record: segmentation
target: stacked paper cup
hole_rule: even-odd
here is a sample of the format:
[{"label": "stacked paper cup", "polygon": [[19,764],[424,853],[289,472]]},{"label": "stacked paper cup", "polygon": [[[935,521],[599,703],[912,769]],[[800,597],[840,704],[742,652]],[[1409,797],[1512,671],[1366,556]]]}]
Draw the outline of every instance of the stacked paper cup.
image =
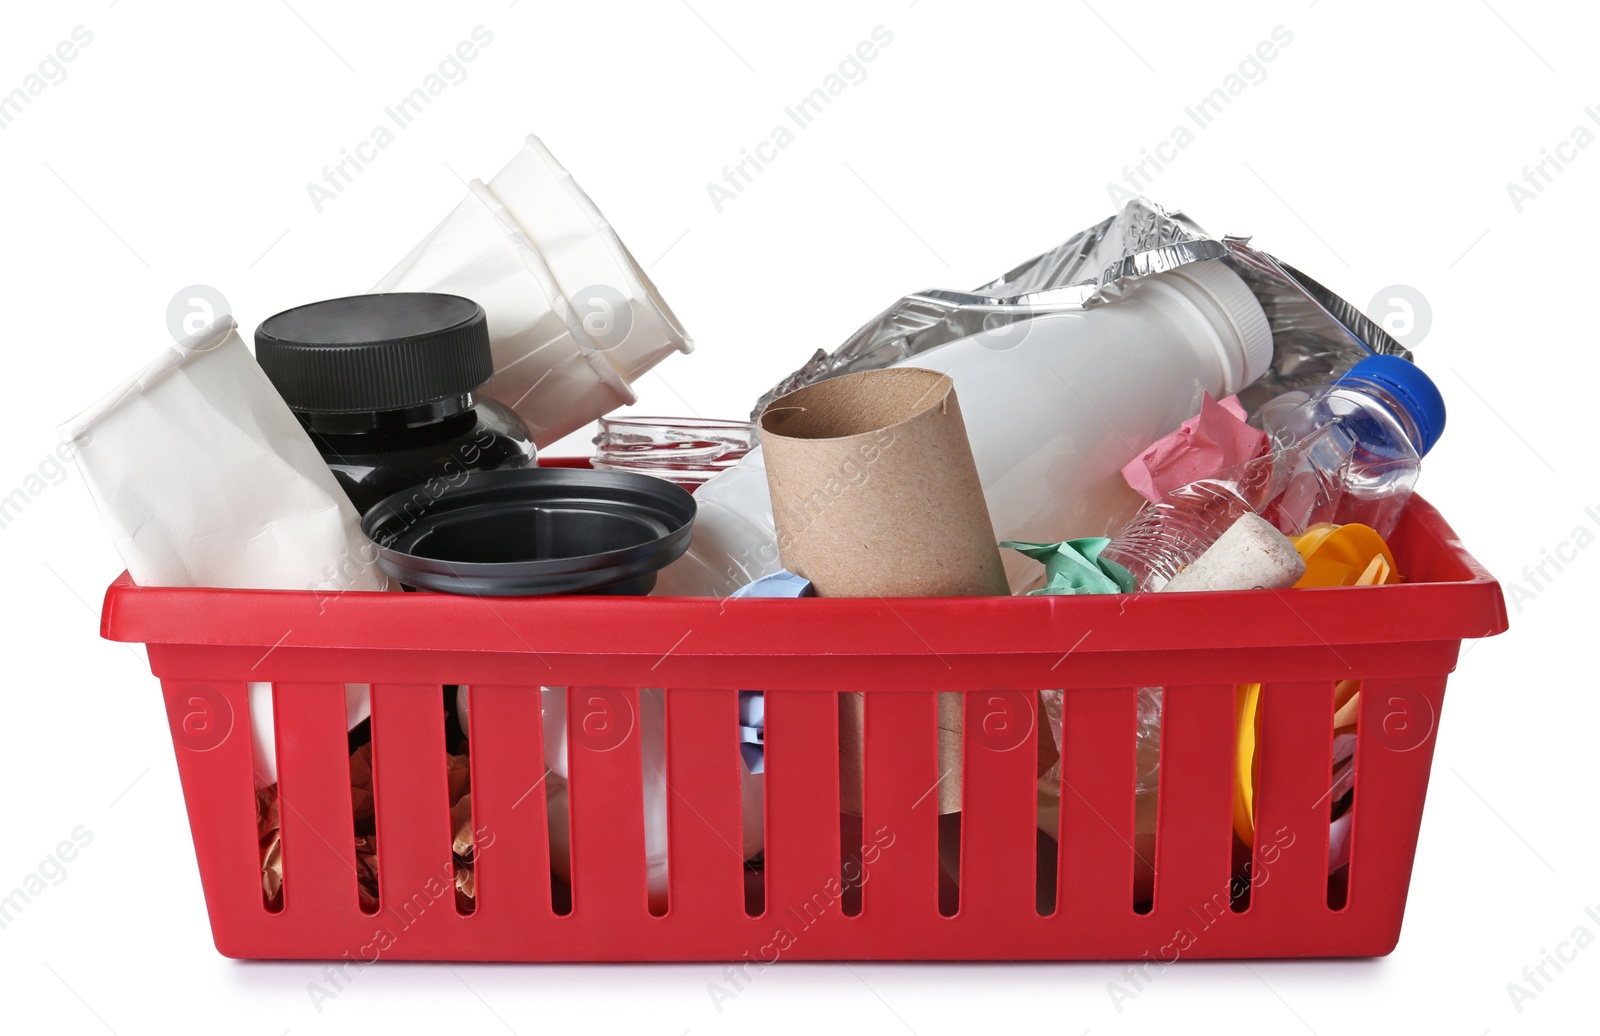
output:
[{"label": "stacked paper cup", "polygon": [[630,384],[672,352],[691,352],[692,344],[669,307],[588,196],[536,137],[529,136],[522,151],[486,184],[473,180],[468,195],[412,252],[372,288],[373,292],[432,291],[461,295],[477,301],[487,313],[496,373],[480,394],[518,412],[541,448],[616,408],[637,401]]}]

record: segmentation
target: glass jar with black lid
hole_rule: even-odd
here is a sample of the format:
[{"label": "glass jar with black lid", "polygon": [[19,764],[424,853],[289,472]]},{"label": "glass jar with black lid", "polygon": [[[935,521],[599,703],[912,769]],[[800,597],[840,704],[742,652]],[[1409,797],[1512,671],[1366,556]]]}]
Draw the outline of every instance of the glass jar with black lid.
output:
[{"label": "glass jar with black lid", "polygon": [[526,467],[535,464],[536,448],[524,423],[509,409],[473,395],[494,373],[484,309],[468,298],[438,293],[390,293],[354,296],[309,304],[271,316],[256,329],[256,357],[261,367],[300,421],[360,513],[399,490],[432,482],[442,486],[459,484],[470,471]]}]

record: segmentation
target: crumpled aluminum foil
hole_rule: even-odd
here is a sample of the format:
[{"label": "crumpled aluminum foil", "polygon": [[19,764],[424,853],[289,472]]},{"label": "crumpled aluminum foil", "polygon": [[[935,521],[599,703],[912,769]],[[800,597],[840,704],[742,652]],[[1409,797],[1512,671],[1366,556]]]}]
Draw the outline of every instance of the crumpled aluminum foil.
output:
[{"label": "crumpled aluminum foil", "polygon": [[1274,337],[1274,361],[1266,374],[1239,393],[1241,403],[1249,413],[1277,394],[1330,379],[1373,352],[1412,358],[1410,352],[1349,303],[1283,261],[1250,246],[1248,237],[1214,237],[1179,211],[1168,212],[1145,198],[1127,203],[1122,211],[971,292],[931,289],[906,296],[867,323],[831,354],[819,349],[806,364],[765,393],[751,414],[755,420],[773,398],[831,377],[885,367],[951,341],[1050,311],[1085,308],[1114,302],[1130,283],[1195,262],[1224,258],[1251,288],[1267,315]]}]

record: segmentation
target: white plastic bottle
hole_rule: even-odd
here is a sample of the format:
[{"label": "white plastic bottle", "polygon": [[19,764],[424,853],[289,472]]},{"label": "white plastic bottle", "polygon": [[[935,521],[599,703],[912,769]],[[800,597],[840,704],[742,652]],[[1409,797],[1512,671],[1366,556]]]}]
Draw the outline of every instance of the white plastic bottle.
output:
[{"label": "white plastic bottle", "polygon": [[[901,364],[941,371],[953,378],[993,524],[999,538],[1042,542],[1109,533],[1131,517],[1141,502],[1121,477],[1120,468],[1195,412],[1205,391],[1218,398],[1236,393],[1264,373],[1272,358],[1272,334],[1265,314],[1245,283],[1219,259],[1140,279],[1119,300],[1084,310],[1050,313],[964,338],[915,356]],[[656,595],[722,596],[781,567],[762,454],[758,450],[696,491],[699,511],[689,552],[659,575]],[[1006,560],[1013,590],[1023,589],[1036,573],[1025,557]]]}]

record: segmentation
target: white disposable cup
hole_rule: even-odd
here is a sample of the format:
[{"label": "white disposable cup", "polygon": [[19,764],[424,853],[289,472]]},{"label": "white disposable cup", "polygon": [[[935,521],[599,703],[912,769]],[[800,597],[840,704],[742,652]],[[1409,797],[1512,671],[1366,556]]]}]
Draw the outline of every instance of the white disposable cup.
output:
[{"label": "white disposable cup", "polygon": [[461,295],[477,302],[485,309],[496,374],[479,393],[512,409],[525,421],[537,446],[544,447],[617,407],[637,400],[628,384],[603,357],[532,243],[482,182],[469,184],[469,195],[407,257],[371,289],[375,292],[428,291]]},{"label": "white disposable cup", "polygon": [[608,361],[629,384],[674,352],[692,352],[693,345],[668,305],[591,199],[537,137],[529,135],[522,151],[488,182],[488,187],[526,234],[549,267],[562,294],[580,311],[587,328]]},{"label": "white disposable cup", "polygon": [[479,393],[515,411],[528,426],[536,444],[542,448],[619,407],[637,402],[630,383],[672,352],[690,352],[692,344],[663,300],[593,203],[536,138],[530,137],[524,149],[488,184],[472,180],[465,199],[371,290],[375,292],[434,291],[460,295],[477,301],[486,310],[496,375]]}]

